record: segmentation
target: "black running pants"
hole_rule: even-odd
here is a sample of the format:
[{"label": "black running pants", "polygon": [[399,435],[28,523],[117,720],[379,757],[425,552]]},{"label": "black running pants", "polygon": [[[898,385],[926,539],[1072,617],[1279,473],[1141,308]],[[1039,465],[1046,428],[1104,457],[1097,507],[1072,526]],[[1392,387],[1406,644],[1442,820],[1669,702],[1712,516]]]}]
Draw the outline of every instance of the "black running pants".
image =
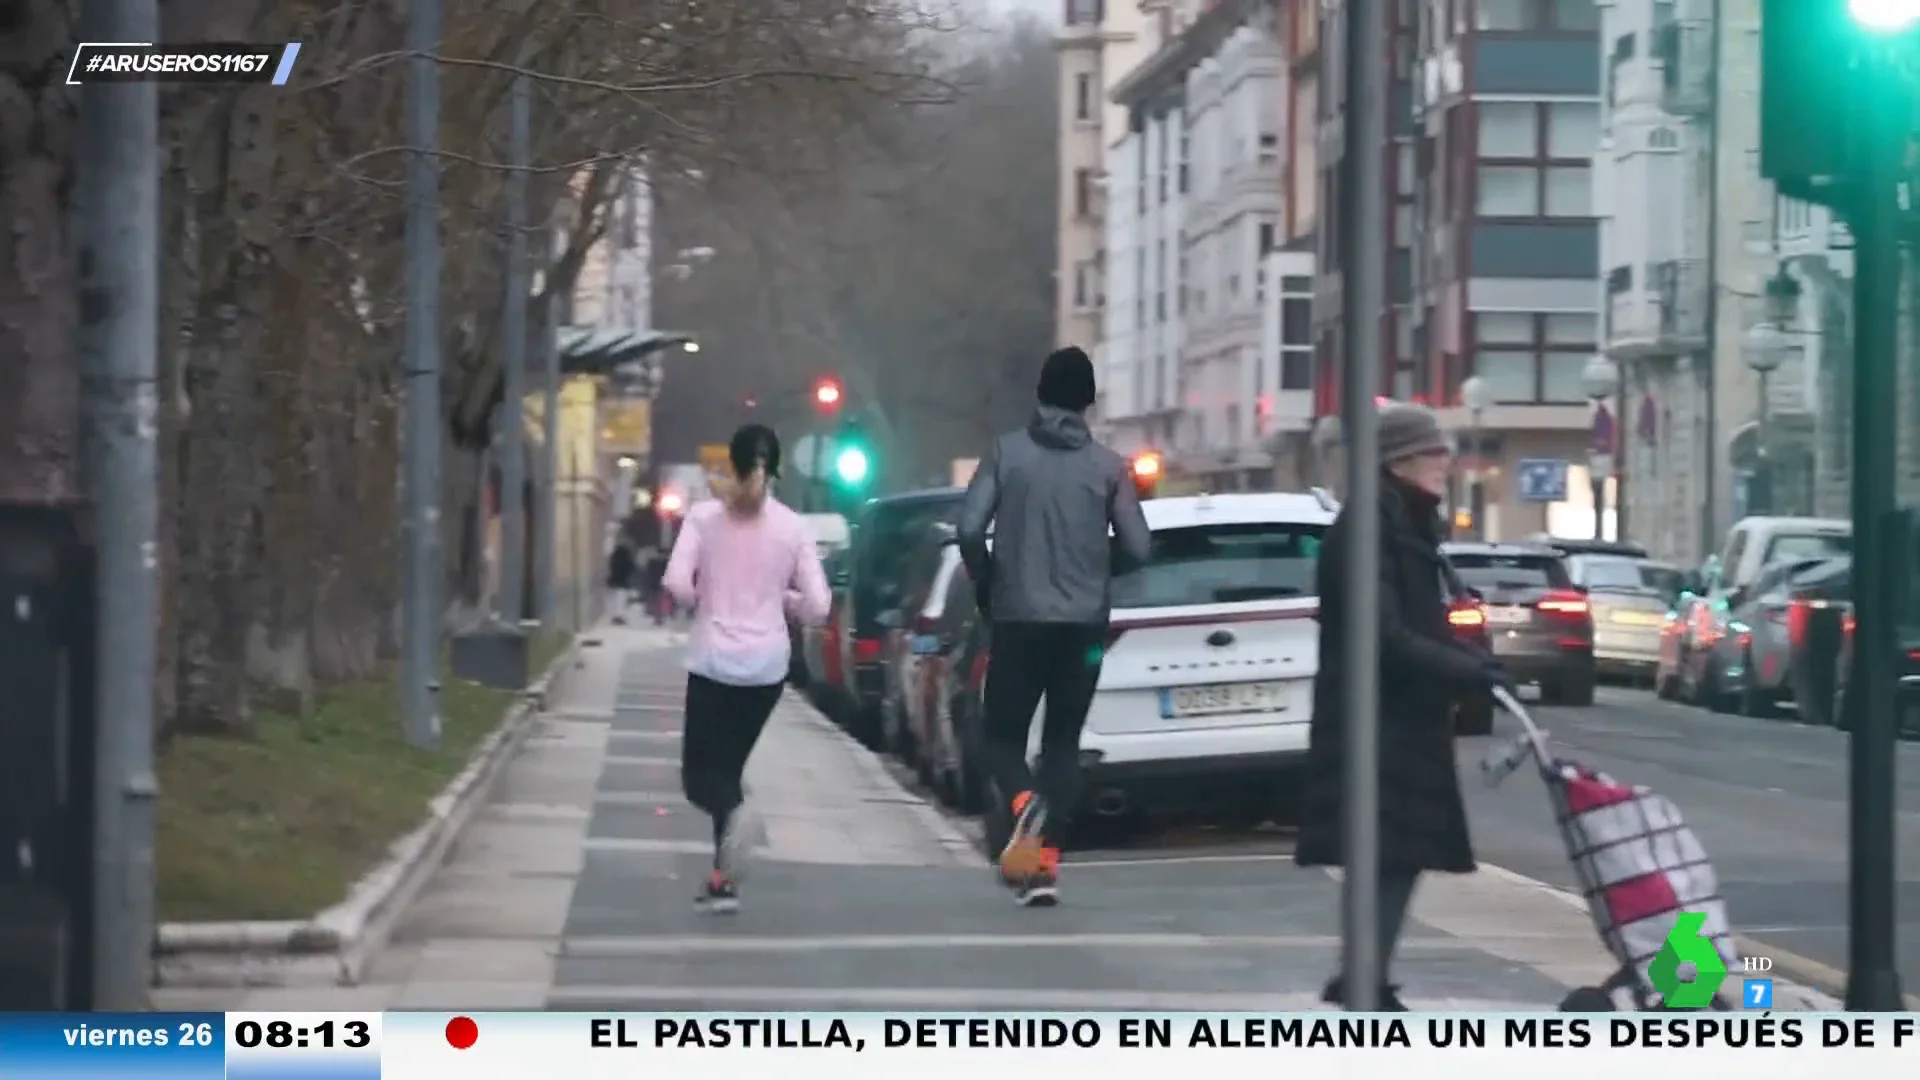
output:
[{"label": "black running pants", "polygon": [[[993,624],[982,721],[982,755],[988,773],[1001,797],[1008,799],[1023,791],[1036,791],[1045,801],[1049,815],[1043,840],[1056,848],[1079,796],[1079,740],[1100,676],[1107,630],[1105,624],[1031,623],[1006,622]],[[1033,716],[1044,699],[1038,775],[1029,768],[1026,752]]]},{"label": "black running pants", "polygon": [[723,835],[732,814],[743,801],[742,778],[748,760],[784,689],[782,682],[766,686],[733,686],[690,673],[687,684],[681,766],[683,789],[688,800],[712,817],[716,844]]}]

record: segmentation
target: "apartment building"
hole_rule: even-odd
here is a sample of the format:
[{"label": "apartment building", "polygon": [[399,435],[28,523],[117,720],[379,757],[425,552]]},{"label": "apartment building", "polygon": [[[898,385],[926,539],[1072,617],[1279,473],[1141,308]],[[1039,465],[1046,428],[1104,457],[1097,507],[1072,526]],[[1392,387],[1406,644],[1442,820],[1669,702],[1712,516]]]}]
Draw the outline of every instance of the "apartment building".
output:
[{"label": "apartment building", "polygon": [[[1143,13],[1129,0],[1065,0],[1058,36],[1060,179],[1056,283],[1056,345],[1078,345],[1093,354],[1097,368],[1104,363],[1101,318],[1107,302],[1109,266],[1104,248],[1103,221],[1112,198],[1106,160],[1109,143],[1125,130],[1126,113],[1109,101],[1107,91],[1112,74],[1132,68],[1145,45],[1142,39]],[[1097,420],[1108,412],[1104,384],[1094,413]]]},{"label": "apartment building", "polygon": [[[1627,528],[1634,538],[1667,557],[1691,561],[1717,550],[1731,521],[1750,512],[1813,513],[1820,472],[1821,326],[1841,312],[1830,308],[1846,292],[1827,256],[1837,235],[1827,212],[1777,196],[1758,173],[1759,0],[1618,0],[1601,9],[1606,95],[1599,177],[1605,351],[1622,372],[1622,470]],[[1827,471],[1844,470],[1832,437],[1826,440]],[[1772,352],[1765,376],[1753,366],[1759,351]],[[1759,330],[1784,314],[1787,324],[1778,335]]]},{"label": "apartment building", "polygon": [[1155,447],[1167,455],[1171,473],[1213,491],[1269,488],[1274,479],[1273,440],[1286,422],[1304,431],[1308,419],[1305,407],[1285,408],[1280,349],[1269,340],[1265,319],[1278,317],[1279,286],[1271,259],[1285,235],[1286,57],[1279,38],[1278,6],[1253,0],[1179,4],[1149,1],[1151,54],[1116,83],[1112,98],[1129,112],[1127,132],[1110,148],[1108,171],[1113,195],[1105,227],[1112,295],[1104,323],[1106,378],[1113,389],[1106,420],[1117,442],[1130,448]]},{"label": "apartment building", "polygon": [[[1376,394],[1433,404],[1459,440],[1466,463],[1482,484],[1478,534],[1500,539],[1565,526],[1572,516],[1593,520],[1585,468],[1594,415],[1580,376],[1599,348],[1597,229],[1593,212],[1591,164],[1598,141],[1598,10],[1590,0],[1422,0],[1382,6],[1391,50],[1386,144],[1352,151],[1379,154],[1389,213],[1383,309],[1371,315],[1384,363]],[[1338,221],[1342,191],[1344,88],[1333,83],[1317,89],[1319,144],[1318,267],[1314,308],[1315,417],[1338,416],[1345,368],[1345,286]],[[1538,458],[1566,462],[1567,499],[1533,502],[1519,482],[1519,462]],[[1337,48],[1344,39],[1346,6],[1335,2],[1323,9],[1322,48]],[[1480,408],[1466,408],[1461,391],[1476,375],[1490,400]],[[1309,448],[1303,473],[1327,480],[1326,463]]]}]

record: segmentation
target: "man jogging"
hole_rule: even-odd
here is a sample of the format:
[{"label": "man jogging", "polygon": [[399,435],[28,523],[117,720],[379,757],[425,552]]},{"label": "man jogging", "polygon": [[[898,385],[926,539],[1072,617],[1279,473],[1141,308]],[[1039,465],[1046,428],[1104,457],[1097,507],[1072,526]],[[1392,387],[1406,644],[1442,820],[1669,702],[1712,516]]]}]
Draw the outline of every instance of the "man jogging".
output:
[{"label": "man jogging", "polygon": [[[1046,906],[1057,902],[1058,842],[1078,795],[1080,734],[1099,679],[1110,607],[1109,592],[1113,574],[1147,560],[1151,537],[1123,458],[1093,440],[1083,414],[1097,397],[1092,363],[1081,349],[1068,347],[1047,357],[1038,383],[1038,406],[1024,429],[997,438],[976,469],[957,520],[959,548],[993,630],[984,704],[983,755],[989,776],[1012,818],[1011,834],[999,856],[1000,871],[1022,904]],[[1033,716],[1043,698],[1045,703],[1038,779],[1029,771],[1026,752]]]},{"label": "man jogging", "polygon": [[781,694],[790,669],[788,619],[817,624],[826,618],[831,597],[812,537],[797,513],[769,495],[769,483],[779,475],[781,448],[772,429],[749,424],[736,432],[729,444],[729,461],[736,480],[726,499],[704,502],[691,509],[676,541],[664,577],[664,588],[695,614],[687,655],[688,679],[682,751],[682,782],[688,800],[712,816],[715,847],[714,867],[698,899],[713,913],[738,910],[737,869],[745,832],[741,828],[742,778],[748,759]]}]

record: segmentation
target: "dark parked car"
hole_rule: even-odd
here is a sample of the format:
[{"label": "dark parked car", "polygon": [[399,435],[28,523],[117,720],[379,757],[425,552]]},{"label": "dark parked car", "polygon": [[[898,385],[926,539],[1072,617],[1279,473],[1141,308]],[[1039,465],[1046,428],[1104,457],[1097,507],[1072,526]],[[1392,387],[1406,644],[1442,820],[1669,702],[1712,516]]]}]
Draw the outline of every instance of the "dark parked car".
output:
[{"label": "dark parked car", "polygon": [[880,746],[883,730],[882,704],[886,691],[883,613],[898,610],[905,599],[905,580],[918,543],[935,523],[953,521],[965,489],[945,488],[904,493],[872,499],[858,512],[846,563],[843,593],[830,616],[828,647],[836,653],[822,665],[837,678],[836,690],[830,694],[832,711],[849,732],[870,746]]},{"label": "dark parked car", "polygon": [[1481,600],[1486,641],[1517,684],[1536,683],[1548,703],[1585,706],[1593,704],[1595,683],[1594,627],[1588,594],[1572,582],[1560,551],[1542,545],[1459,542],[1442,546],[1459,577]]}]

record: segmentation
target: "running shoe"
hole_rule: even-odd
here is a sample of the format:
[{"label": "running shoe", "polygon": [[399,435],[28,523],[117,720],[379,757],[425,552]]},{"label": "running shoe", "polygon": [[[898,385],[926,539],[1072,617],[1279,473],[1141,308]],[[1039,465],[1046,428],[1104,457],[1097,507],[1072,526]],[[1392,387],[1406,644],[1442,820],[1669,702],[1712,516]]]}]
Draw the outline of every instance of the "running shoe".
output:
[{"label": "running shoe", "polygon": [[715,869],[696,900],[709,912],[715,914],[730,914],[738,911],[740,902],[738,889],[736,883],[720,870]]},{"label": "running shoe", "polygon": [[1026,907],[1051,907],[1059,902],[1058,872],[1059,856],[1057,849],[1042,848],[1040,869],[1014,884],[1016,902]]},{"label": "running shoe", "polygon": [[1046,819],[1044,801],[1031,791],[1017,794],[1011,802],[1013,821],[1009,838],[999,857],[998,863],[1003,877],[1010,883],[1024,883],[1045,869],[1046,858],[1041,835]]}]

